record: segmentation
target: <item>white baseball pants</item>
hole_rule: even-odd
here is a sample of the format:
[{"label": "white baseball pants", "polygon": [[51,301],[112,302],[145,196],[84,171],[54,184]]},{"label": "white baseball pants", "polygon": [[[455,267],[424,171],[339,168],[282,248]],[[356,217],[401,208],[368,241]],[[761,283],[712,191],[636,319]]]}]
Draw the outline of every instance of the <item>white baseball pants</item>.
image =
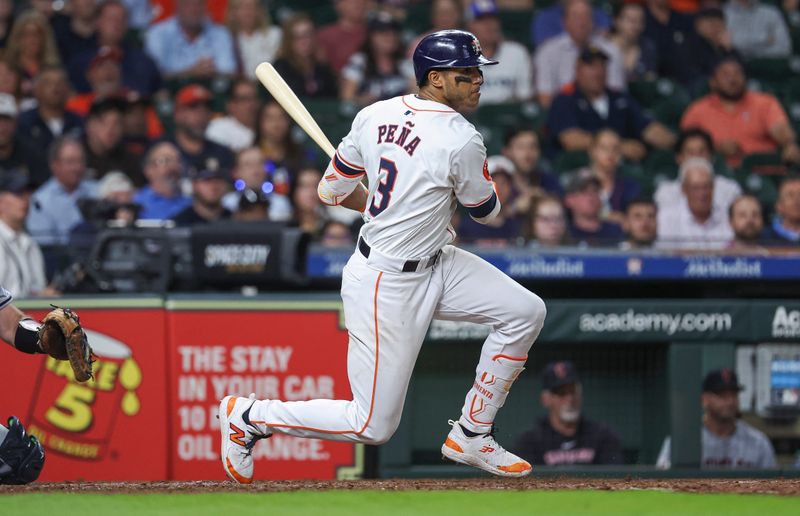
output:
[{"label": "white baseball pants", "polygon": [[544,302],[493,266],[473,254],[447,245],[435,265],[412,272],[402,272],[402,261],[385,257],[373,250],[367,259],[357,250],[344,268],[341,288],[346,325],[349,332],[348,371],[353,401],[323,399],[289,402],[274,400],[257,401],[250,410],[250,419],[254,424],[265,425],[272,431],[296,436],[376,444],[386,443],[398,427],[413,367],[432,319],[467,321],[488,325],[493,329],[483,345],[475,379],[467,395],[460,420],[463,426],[475,432],[488,432],[514,380],[521,371],[529,350],[541,330],[546,312]]}]

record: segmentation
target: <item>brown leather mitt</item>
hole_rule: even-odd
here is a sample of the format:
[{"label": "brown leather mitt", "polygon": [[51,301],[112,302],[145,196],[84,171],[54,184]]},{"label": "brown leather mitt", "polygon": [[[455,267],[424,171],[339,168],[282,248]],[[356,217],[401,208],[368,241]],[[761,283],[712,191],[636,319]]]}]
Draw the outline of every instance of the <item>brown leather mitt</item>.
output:
[{"label": "brown leather mitt", "polygon": [[56,307],[46,315],[39,330],[39,343],[43,352],[59,360],[69,360],[76,380],[83,383],[93,377],[92,368],[93,354],[86,335],[81,327],[78,315],[70,309]]}]

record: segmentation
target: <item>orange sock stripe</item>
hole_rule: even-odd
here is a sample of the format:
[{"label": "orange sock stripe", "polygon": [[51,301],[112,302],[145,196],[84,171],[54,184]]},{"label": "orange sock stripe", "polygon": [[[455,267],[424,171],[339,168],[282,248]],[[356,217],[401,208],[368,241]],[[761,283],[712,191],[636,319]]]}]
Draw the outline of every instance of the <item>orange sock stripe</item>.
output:
[{"label": "orange sock stripe", "polygon": [[522,361],[526,361],[528,357],[527,355],[526,355],[522,357],[516,357],[503,354],[498,354],[494,356],[493,355],[492,360],[496,360],[500,358],[506,358],[511,360]]},{"label": "orange sock stripe", "polygon": [[265,424],[272,428],[282,428],[306,430],[320,433],[331,434],[346,434],[351,433],[355,435],[361,435],[367,429],[372,417],[374,406],[378,372],[379,360],[379,338],[378,305],[377,306],[379,286],[383,272],[380,272],[376,280],[373,303],[374,307],[375,347],[375,361],[372,392],[368,416],[363,426],[359,431],[347,430],[327,430],[301,426],[281,424],[273,424],[259,421],[254,423]]}]

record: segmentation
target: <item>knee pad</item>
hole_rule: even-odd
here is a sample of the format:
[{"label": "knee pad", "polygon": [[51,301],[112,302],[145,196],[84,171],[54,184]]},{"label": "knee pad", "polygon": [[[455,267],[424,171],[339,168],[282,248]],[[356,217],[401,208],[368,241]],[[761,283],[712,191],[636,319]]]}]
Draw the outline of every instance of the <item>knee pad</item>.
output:
[{"label": "knee pad", "polygon": [[8,420],[8,432],[0,445],[0,484],[27,484],[37,479],[44,465],[45,455],[43,447],[35,436],[27,435],[23,426],[17,417],[11,416]]}]

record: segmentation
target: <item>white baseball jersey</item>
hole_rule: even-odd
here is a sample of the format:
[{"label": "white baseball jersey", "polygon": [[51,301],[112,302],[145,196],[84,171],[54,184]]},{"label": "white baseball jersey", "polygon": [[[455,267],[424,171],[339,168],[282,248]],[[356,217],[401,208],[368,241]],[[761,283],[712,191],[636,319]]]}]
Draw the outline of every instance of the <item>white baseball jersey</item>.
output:
[{"label": "white baseball jersey", "polygon": [[0,284],[0,309],[4,308],[11,303],[12,299],[12,295]]},{"label": "white baseball jersey", "polygon": [[387,256],[410,258],[430,256],[455,239],[455,233],[449,223],[459,201],[476,220],[493,218],[501,208],[486,166],[486,152],[481,135],[462,115],[445,105],[409,94],[376,103],[357,113],[350,132],[342,141],[323,179],[329,187],[343,197],[350,193],[366,172],[371,188],[366,211],[368,220],[360,234],[368,244]]}]

